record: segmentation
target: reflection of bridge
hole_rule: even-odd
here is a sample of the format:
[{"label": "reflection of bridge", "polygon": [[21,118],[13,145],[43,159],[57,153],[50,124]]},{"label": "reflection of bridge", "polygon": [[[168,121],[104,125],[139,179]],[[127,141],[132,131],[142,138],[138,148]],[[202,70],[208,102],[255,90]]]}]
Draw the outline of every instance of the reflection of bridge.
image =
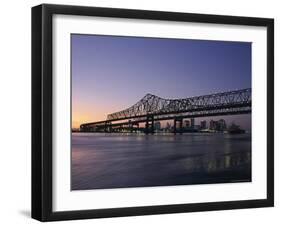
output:
[{"label": "reflection of bridge", "polygon": [[[117,112],[108,115],[105,121],[94,122],[82,124],[80,127],[80,131],[87,132],[93,131],[94,132],[118,132],[126,130],[127,131],[142,131],[146,133],[154,133],[154,121],[170,120],[174,120],[174,133],[181,133],[182,131],[184,118],[191,118],[213,116],[225,115],[246,114],[251,113],[251,89],[241,89],[243,90],[238,90],[213,94],[187,98],[179,99],[164,99],[154,95],[150,94],[145,95],[141,100],[132,106],[124,110]],[[145,126],[142,130],[139,126],[140,123],[145,123]]]}]

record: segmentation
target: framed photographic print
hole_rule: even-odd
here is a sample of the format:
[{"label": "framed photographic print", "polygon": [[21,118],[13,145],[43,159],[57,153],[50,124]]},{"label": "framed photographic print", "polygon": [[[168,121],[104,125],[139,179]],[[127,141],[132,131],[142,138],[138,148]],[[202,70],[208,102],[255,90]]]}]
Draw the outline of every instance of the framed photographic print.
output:
[{"label": "framed photographic print", "polygon": [[55,5],[42,5],[32,7],[32,217],[41,221],[48,221],[187,212],[274,206],[274,163],[273,159],[274,139],[274,87],[273,83],[274,65],[274,23],[273,19],[121,9]]}]

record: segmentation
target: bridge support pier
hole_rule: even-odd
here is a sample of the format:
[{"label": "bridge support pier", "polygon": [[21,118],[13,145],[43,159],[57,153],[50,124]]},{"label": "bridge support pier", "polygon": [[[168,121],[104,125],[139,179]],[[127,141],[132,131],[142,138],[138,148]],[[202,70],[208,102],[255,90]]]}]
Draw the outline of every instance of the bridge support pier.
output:
[{"label": "bridge support pier", "polygon": [[111,133],[112,131],[112,126],[111,121],[108,126],[108,132]]},{"label": "bridge support pier", "polygon": [[149,134],[149,133],[153,134],[154,132],[154,116],[152,115],[147,115],[145,126],[145,134]]},{"label": "bridge support pier", "polygon": [[119,127],[119,132],[123,132],[123,126],[121,124]]},{"label": "bridge support pier", "polygon": [[139,123],[137,123],[133,122],[132,125],[132,132],[137,132],[139,129]]},{"label": "bridge support pier", "polygon": [[132,133],[134,129],[133,127],[134,125],[132,121],[130,119],[128,122],[128,129],[130,133]]},{"label": "bridge support pier", "polygon": [[[182,134],[183,130],[183,118],[174,118],[174,134],[178,134],[176,133]],[[177,123],[179,123],[179,127],[177,130]]]},{"label": "bridge support pier", "polygon": [[112,131],[112,126],[111,122],[105,122],[104,125],[104,132],[108,132],[111,133]]}]

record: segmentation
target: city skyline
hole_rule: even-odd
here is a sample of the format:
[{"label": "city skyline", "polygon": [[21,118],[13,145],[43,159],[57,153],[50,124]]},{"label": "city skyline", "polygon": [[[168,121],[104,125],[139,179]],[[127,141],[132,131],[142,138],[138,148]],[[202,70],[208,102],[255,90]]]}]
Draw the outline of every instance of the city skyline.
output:
[{"label": "city skyline", "polygon": [[[78,35],[74,34],[71,37],[72,51],[72,128],[78,128],[81,123],[92,121],[101,121],[106,119],[107,114],[122,110],[131,106],[147,93],[151,93],[166,98],[183,98],[205,94],[251,87],[251,43],[241,42],[168,39],[90,35]],[[226,116],[230,121],[234,121],[249,129],[251,125],[251,115],[237,115],[235,116]]]},{"label": "city skyline", "polygon": [[[229,117],[230,116],[226,116],[226,119],[224,117],[220,116],[214,116],[213,117],[209,117],[189,118],[185,118],[183,121],[183,128],[203,129],[213,129],[211,125],[212,122],[216,123],[220,121],[222,121],[225,123],[225,127],[224,129],[226,130],[233,124],[240,127],[239,123],[233,120],[228,120],[227,117]],[[163,121],[158,121],[154,122],[154,127],[156,127],[159,129],[173,128],[173,120],[161,120]],[[240,129],[245,129],[249,130],[252,128],[243,128],[243,127]],[[204,128],[202,128],[202,123],[205,124]]]}]

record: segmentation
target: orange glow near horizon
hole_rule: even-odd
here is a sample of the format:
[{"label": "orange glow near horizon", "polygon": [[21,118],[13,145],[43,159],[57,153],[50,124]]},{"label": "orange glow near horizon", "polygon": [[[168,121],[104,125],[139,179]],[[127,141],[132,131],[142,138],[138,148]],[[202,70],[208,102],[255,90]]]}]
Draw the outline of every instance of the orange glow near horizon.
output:
[{"label": "orange glow near horizon", "polygon": [[72,110],[72,129],[76,129],[80,128],[80,125],[84,123],[102,121],[106,120],[108,114],[121,110],[123,106],[119,107],[118,108],[118,103],[111,103],[111,106],[96,103],[92,105],[89,106],[89,104],[81,102],[82,103],[78,103],[74,101],[73,103]]},{"label": "orange glow near horizon", "polygon": [[92,112],[86,111],[79,111],[77,112],[73,111],[72,114],[72,128],[75,129],[80,128],[80,125],[84,123],[90,122],[101,121],[106,120],[107,115],[103,112],[99,111]]}]

